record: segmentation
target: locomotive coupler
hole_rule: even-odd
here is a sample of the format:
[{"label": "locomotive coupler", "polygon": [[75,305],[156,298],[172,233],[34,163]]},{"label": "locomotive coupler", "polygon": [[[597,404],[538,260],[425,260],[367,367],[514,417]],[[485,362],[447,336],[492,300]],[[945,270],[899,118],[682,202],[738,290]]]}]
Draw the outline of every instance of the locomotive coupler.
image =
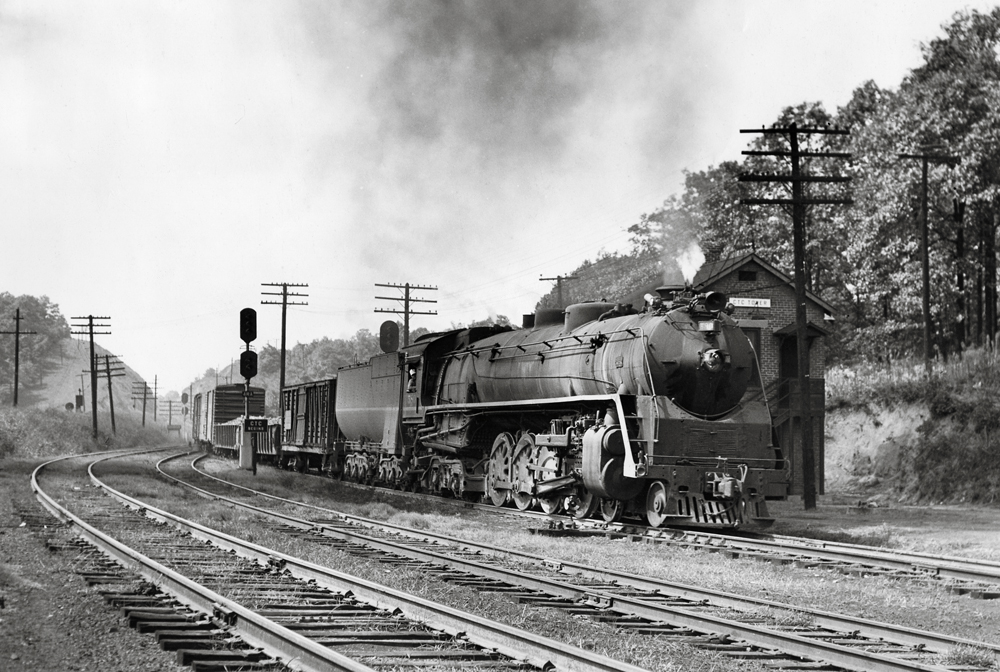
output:
[{"label": "locomotive coupler", "polygon": [[724,473],[712,472],[706,473],[705,490],[705,495],[723,499],[732,499],[741,496],[743,488],[743,484],[741,480]]}]

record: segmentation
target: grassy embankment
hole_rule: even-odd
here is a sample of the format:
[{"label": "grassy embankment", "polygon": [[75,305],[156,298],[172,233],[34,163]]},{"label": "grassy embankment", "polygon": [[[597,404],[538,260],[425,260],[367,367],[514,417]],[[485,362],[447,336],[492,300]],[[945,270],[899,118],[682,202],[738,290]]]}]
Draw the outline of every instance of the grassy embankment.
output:
[{"label": "grassy embankment", "polygon": [[116,433],[112,434],[110,415],[106,412],[98,412],[98,436],[96,440],[92,438],[92,417],[90,413],[82,414],[72,413],[59,409],[10,408],[0,410],[0,459],[9,458],[40,459],[64,455],[147,446],[166,445],[172,440],[178,442],[176,437],[168,437],[164,428],[149,424],[143,428],[141,420],[126,414],[116,417]]},{"label": "grassy embankment", "polygon": [[[906,501],[925,502],[1000,504],[1000,355],[996,351],[973,350],[944,362],[935,362],[929,379],[922,361],[915,359],[884,366],[836,367],[827,372],[827,441],[839,418],[854,416],[853,454],[845,459],[856,484],[879,487]],[[864,453],[865,436],[874,436],[882,432],[881,443]],[[834,458],[828,450],[828,471]],[[884,427],[895,422],[899,427]]]}]

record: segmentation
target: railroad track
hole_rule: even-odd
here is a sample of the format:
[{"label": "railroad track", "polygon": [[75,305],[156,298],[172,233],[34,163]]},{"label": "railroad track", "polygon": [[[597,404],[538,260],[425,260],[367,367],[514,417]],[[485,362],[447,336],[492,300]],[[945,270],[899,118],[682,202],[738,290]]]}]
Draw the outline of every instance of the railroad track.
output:
[{"label": "railroad track", "polygon": [[[553,536],[600,536],[661,544],[669,544],[737,557],[751,558],[778,564],[794,564],[805,567],[826,569],[856,576],[885,575],[900,579],[943,582],[948,592],[976,599],[1000,599],[1000,564],[976,559],[881,549],[861,545],[747,531],[722,532],[665,527],[655,528],[632,522],[609,522],[593,519],[577,519],[564,515],[551,515],[536,511],[502,507],[462,500],[451,500],[428,494],[391,491],[395,495],[441,503],[458,508],[491,512],[523,518],[535,522],[537,526],[531,529],[535,534]],[[366,489],[379,487],[343,481],[345,486]]]},{"label": "railroad track", "polygon": [[124,457],[117,455],[67,457],[40,465],[32,476],[32,487],[44,507],[73,528],[83,543],[92,548],[87,581],[109,584],[105,599],[121,608],[135,626],[156,633],[158,640],[177,649],[179,660],[189,665],[261,670],[295,669],[368,671],[421,667],[435,669],[522,670],[639,671],[637,667],[383,587],[195,524],[110,488],[94,472],[95,464]]},{"label": "railroad track", "polygon": [[[940,664],[944,656],[958,649],[975,649],[996,655],[999,646],[810,609],[659,580],[497,548],[335,512],[242,487],[193,469],[183,476],[164,474],[206,495],[255,512],[302,539],[389,564],[420,568],[462,585],[493,592],[505,592],[513,599],[532,604],[552,607],[611,623],[630,632],[662,635],[779,669],[818,669],[887,670],[989,669],[985,667]],[[322,519],[300,517],[269,510],[218,493],[219,484],[323,515]]]},{"label": "railroad track", "polygon": [[[612,533],[657,543],[672,543],[725,554],[734,557],[748,557],[781,564],[797,563],[802,566],[827,568],[855,575],[889,575],[897,578],[928,579],[945,582],[947,591],[960,595],[967,595],[975,599],[1000,599],[1000,564],[974,559],[872,548],[860,545],[795,537],[754,533],[715,533],[672,528],[632,527],[621,525]],[[582,534],[608,534],[588,522],[575,528]],[[557,525],[539,533],[563,534]]]}]

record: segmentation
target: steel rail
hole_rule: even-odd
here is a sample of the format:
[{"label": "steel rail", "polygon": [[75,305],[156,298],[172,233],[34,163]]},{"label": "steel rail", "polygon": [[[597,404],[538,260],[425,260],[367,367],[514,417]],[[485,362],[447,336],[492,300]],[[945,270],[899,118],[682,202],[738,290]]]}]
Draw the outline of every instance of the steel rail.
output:
[{"label": "steel rail", "polygon": [[[940,569],[943,576],[945,572],[974,572],[975,580],[984,580],[991,578],[1000,584],[1000,564],[987,560],[909,551],[884,550],[851,543],[811,539],[784,535],[765,534],[763,538],[768,541],[780,544],[787,544],[794,548],[804,546],[808,548],[818,547],[825,550],[834,550],[839,549],[846,553],[856,553],[860,555],[887,556],[890,560],[901,559],[920,569],[927,566]],[[982,568],[978,572],[972,568]]]},{"label": "steel rail", "polygon": [[[704,631],[709,631],[740,638],[756,646],[816,658],[818,649],[823,660],[856,670],[942,670],[947,668],[926,666],[877,655],[788,633],[765,629],[636,598],[620,596],[605,590],[577,586],[480,564],[357,534],[270,511],[207,491],[161,471],[165,476],[206,496],[271,517],[298,529],[318,531],[384,551],[443,565],[565,598],[599,603],[608,608],[656,621],[665,621]],[[659,592],[665,595],[739,609],[775,608],[811,615],[817,625],[910,646],[925,647],[929,645],[941,653],[958,646],[970,646],[1000,652],[1000,646],[810,609],[773,601],[708,590],[565,561],[548,559],[522,552],[509,550],[340,513],[240,486],[199,471],[206,477],[269,499],[335,514],[345,521],[392,530],[420,540],[453,544],[467,549],[499,555],[507,554],[555,569],[569,568],[582,575],[606,582],[616,582],[639,589]],[[166,457],[156,467],[171,459]]]},{"label": "steel rail", "polygon": [[[43,469],[56,462],[82,457],[95,457],[91,455],[67,456],[43,463],[34,470],[31,477],[31,487],[42,506],[56,517],[72,525],[78,535],[123,566],[138,574],[194,610],[216,618],[224,614],[226,625],[252,646],[259,647],[272,657],[285,659],[293,669],[339,672],[376,672],[373,668],[359,663],[254,613],[238,604],[166,567],[96,529],[61,505],[50,495],[42,490],[38,482],[38,475]],[[91,468],[98,462],[123,456],[115,453],[93,461],[87,471],[94,480]],[[136,451],[136,454],[154,451]]]},{"label": "steel rail", "polygon": [[645,536],[655,541],[658,535],[674,535],[677,539],[690,538],[712,543],[713,547],[738,550],[742,549],[770,553],[782,553],[852,564],[859,564],[891,570],[900,570],[958,580],[991,583],[1000,583],[1000,565],[986,561],[886,550],[850,544],[794,537],[775,536],[770,538],[749,538],[714,532],[693,531],[674,528],[657,528]]},{"label": "steel rail", "polygon": [[140,509],[149,517],[178,527],[198,538],[266,566],[277,564],[298,579],[310,581],[339,592],[349,592],[357,598],[380,608],[391,610],[398,609],[403,615],[453,635],[461,635],[481,647],[494,650],[515,660],[526,662],[541,669],[554,669],[570,672],[644,672],[642,668],[458,610],[328,568],[228,535],[154,507],[110,487],[91,472],[91,480],[94,485],[131,508]]}]

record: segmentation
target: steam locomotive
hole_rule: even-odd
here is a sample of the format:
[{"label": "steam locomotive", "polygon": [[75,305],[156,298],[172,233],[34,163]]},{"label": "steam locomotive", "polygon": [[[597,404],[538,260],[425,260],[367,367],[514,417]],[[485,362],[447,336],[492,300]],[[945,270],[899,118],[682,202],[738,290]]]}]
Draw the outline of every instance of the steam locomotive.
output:
[{"label": "steam locomotive", "polygon": [[286,410],[281,451],[296,450],[296,441],[306,435],[296,424],[322,425],[324,448],[311,457],[340,478],[491,502],[583,517],[599,514],[608,522],[635,515],[656,526],[666,523],[732,527],[770,520],[765,495],[783,490],[787,470],[780,451],[772,444],[771,419],[763,396],[746,393],[758,375],[752,344],[730,316],[732,309],[723,293],[696,294],[685,288],[662,288],[639,312],[604,302],[578,303],[563,310],[540,310],[520,329],[496,326],[467,328],[422,336],[411,345],[373,357],[369,362],[340,369],[336,380],[322,382],[325,402],[306,403],[309,384],[296,390],[296,411]]}]

